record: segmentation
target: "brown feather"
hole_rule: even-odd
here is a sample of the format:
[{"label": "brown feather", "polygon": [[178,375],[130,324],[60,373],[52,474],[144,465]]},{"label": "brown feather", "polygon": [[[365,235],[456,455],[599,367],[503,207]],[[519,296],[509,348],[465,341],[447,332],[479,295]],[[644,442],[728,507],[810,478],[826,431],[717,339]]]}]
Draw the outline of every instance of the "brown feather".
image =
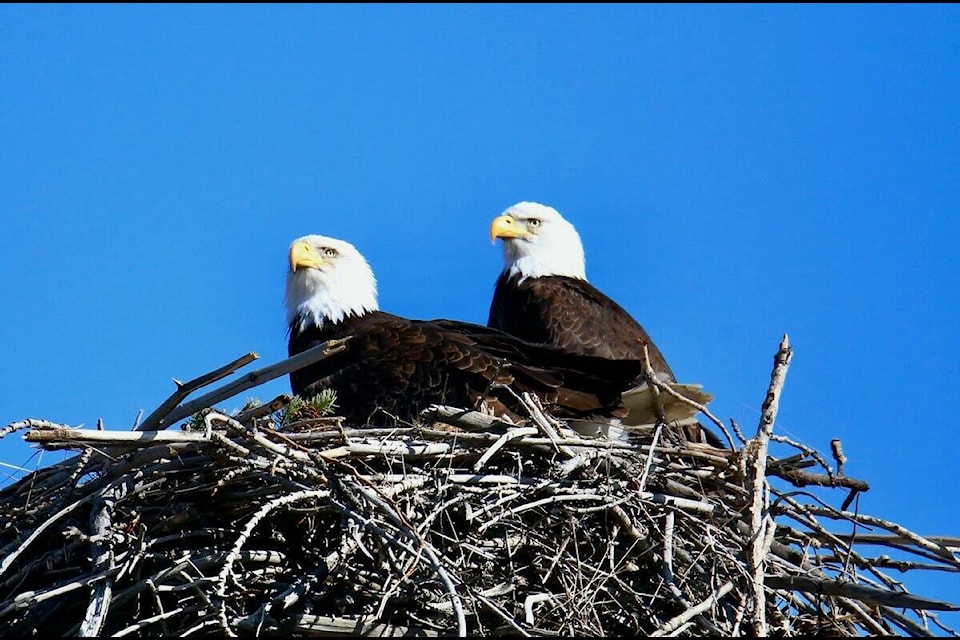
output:
[{"label": "brown feather", "polygon": [[[573,353],[622,360],[641,360],[645,344],[653,371],[666,382],[676,383],[677,379],[663,355],[642,326],[622,307],[587,281],[566,276],[545,276],[520,279],[519,275],[510,276],[505,270],[498,278],[489,312],[488,325],[526,340],[558,348]],[[727,446],[715,434],[699,422],[687,428],[687,439],[702,440],[719,447]],[[639,385],[646,381],[642,374],[635,380]],[[626,422],[636,425],[636,418],[632,415]]]},{"label": "brown feather", "polygon": [[642,359],[642,344],[647,345],[652,368],[657,374],[665,374],[671,382],[675,377],[665,359],[644,328],[616,302],[585,280],[563,276],[547,276],[524,279],[521,283],[519,276],[510,277],[503,271],[497,281],[489,314],[488,325],[532,342],[547,344],[570,352],[614,359]]},{"label": "brown feather", "polygon": [[628,388],[643,368],[639,360],[615,362],[593,357],[585,357],[530,343],[491,328],[448,320],[417,321],[375,311],[320,328],[312,325],[302,330],[293,325],[287,349],[291,356],[329,339],[353,335],[346,351],[290,374],[291,388],[297,395],[308,396],[330,387],[337,393],[337,413],[356,423],[383,423],[392,417],[407,422],[416,422],[420,412],[431,404],[448,404],[476,409],[482,401],[513,418],[522,416],[518,400],[501,385],[510,385],[515,393],[532,392],[558,417],[606,416],[617,417],[625,413],[619,393]]}]

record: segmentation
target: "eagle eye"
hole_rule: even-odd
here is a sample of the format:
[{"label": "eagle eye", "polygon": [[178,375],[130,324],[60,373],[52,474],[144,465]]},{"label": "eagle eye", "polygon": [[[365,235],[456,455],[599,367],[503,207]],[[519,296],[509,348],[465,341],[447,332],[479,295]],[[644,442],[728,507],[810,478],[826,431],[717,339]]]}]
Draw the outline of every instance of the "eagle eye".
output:
[{"label": "eagle eye", "polygon": [[328,247],[323,249],[323,255],[328,258],[332,258],[337,256],[338,254],[337,250],[333,248]]},{"label": "eagle eye", "polygon": [[531,218],[527,220],[528,227],[532,228],[536,228],[540,226],[542,221],[539,219],[535,218]]}]

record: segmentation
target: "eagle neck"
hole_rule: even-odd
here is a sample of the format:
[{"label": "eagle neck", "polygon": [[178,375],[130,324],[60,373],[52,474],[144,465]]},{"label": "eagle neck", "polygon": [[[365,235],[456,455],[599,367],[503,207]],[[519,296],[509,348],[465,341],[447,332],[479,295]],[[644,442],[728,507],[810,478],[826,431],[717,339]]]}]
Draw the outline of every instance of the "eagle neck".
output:
[{"label": "eagle neck", "polygon": [[505,270],[510,277],[518,277],[520,283],[529,278],[536,278],[548,276],[563,276],[586,281],[585,266],[582,258],[577,257],[573,259],[567,258],[559,260],[552,260],[536,255],[523,255],[510,260]]},{"label": "eagle neck", "polygon": [[522,283],[526,280],[552,276],[565,277],[586,281],[585,273],[574,270],[570,272],[557,272],[554,270],[539,268],[536,264],[523,263],[524,259],[520,259],[506,268],[504,272],[505,276],[509,279],[516,279],[517,283]]},{"label": "eagle neck", "polygon": [[312,329],[328,335],[334,337],[355,321],[371,313],[375,314],[376,310],[362,310],[360,311],[353,311],[331,317],[309,312],[299,314],[290,322],[290,330],[297,333],[303,333]]}]

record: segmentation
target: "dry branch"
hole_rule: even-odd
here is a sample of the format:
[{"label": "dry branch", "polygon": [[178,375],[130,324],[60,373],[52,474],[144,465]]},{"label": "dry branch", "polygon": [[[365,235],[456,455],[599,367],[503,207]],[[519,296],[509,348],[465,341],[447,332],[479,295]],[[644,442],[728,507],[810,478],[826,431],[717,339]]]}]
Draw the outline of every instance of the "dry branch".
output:
[{"label": "dry branch", "polygon": [[751,496],[749,510],[752,535],[745,551],[752,579],[752,592],[754,604],[750,617],[756,636],[768,636],[764,587],[765,561],[773,539],[773,522],[768,513],[768,495],[766,475],[767,452],[779,404],[779,398],[792,355],[788,338],[785,334],[775,357],[769,388],[763,404],[761,418],[756,437],[744,451],[747,468],[747,488]]},{"label": "dry branch", "polygon": [[140,431],[150,431],[154,430],[163,422],[167,415],[189,395],[194,391],[226,377],[260,357],[255,352],[251,352],[218,369],[185,383],[173,379],[176,386],[175,392],[142,422],[134,429]]},{"label": "dry branch", "polygon": [[838,595],[862,601],[868,604],[916,609],[946,611],[960,611],[960,606],[933,599],[919,597],[908,593],[883,590],[852,583],[846,583],[834,580],[817,579],[799,576],[767,576],[765,585],[777,589],[796,590],[824,595]]},{"label": "dry branch", "polygon": [[[338,340],[330,340],[289,358],[264,368],[246,374],[241,378],[216,389],[186,404],[173,408],[164,416],[159,408],[150,417],[159,415],[152,422],[149,418],[136,429],[142,432],[152,428],[166,428],[180,420],[232,397],[244,391],[338,353],[344,349],[350,337]],[[215,372],[198,378],[204,385],[218,379]],[[183,399],[177,391],[161,408],[162,409],[175,398],[177,403]],[[218,372],[226,371],[245,358],[242,358],[222,368]],[[203,385],[198,383],[195,388]]]}]

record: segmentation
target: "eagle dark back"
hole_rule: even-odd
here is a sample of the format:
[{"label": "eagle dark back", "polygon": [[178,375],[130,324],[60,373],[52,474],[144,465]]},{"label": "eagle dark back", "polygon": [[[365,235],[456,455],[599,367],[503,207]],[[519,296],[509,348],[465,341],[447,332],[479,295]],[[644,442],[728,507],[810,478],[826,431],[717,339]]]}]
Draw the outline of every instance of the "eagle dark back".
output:
[{"label": "eagle dark back", "polygon": [[[421,411],[433,404],[445,404],[471,409],[484,407],[492,413],[523,417],[515,393],[532,392],[560,417],[623,416],[620,394],[642,370],[640,361],[608,361],[597,358],[582,358],[540,345],[528,344],[514,336],[482,326],[452,321],[417,321],[375,311],[318,327],[311,324],[301,329],[292,325],[287,349],[291,356],[331,339],[353,336],[344,351],[290,374],[292,392],[306,398],[328,388],[336,391],[336,413],[354,424],[385,424],[397,421],[416,422]],[[503,388],[510,384],[514,393]]]},{"label": "eagle dark back", "polygon": [[647,345],[648,354],[654,371],[674,381],[675,377],[665,359],[644,328],[616,302],[585,280],[564,276],[546,276],[522,279],[518,273],[512,276],[503,271],[497,280],[489,312],[488,325],[532,342],[547,344],[574,353],[614,359],[642,359],[643,344]]}]

